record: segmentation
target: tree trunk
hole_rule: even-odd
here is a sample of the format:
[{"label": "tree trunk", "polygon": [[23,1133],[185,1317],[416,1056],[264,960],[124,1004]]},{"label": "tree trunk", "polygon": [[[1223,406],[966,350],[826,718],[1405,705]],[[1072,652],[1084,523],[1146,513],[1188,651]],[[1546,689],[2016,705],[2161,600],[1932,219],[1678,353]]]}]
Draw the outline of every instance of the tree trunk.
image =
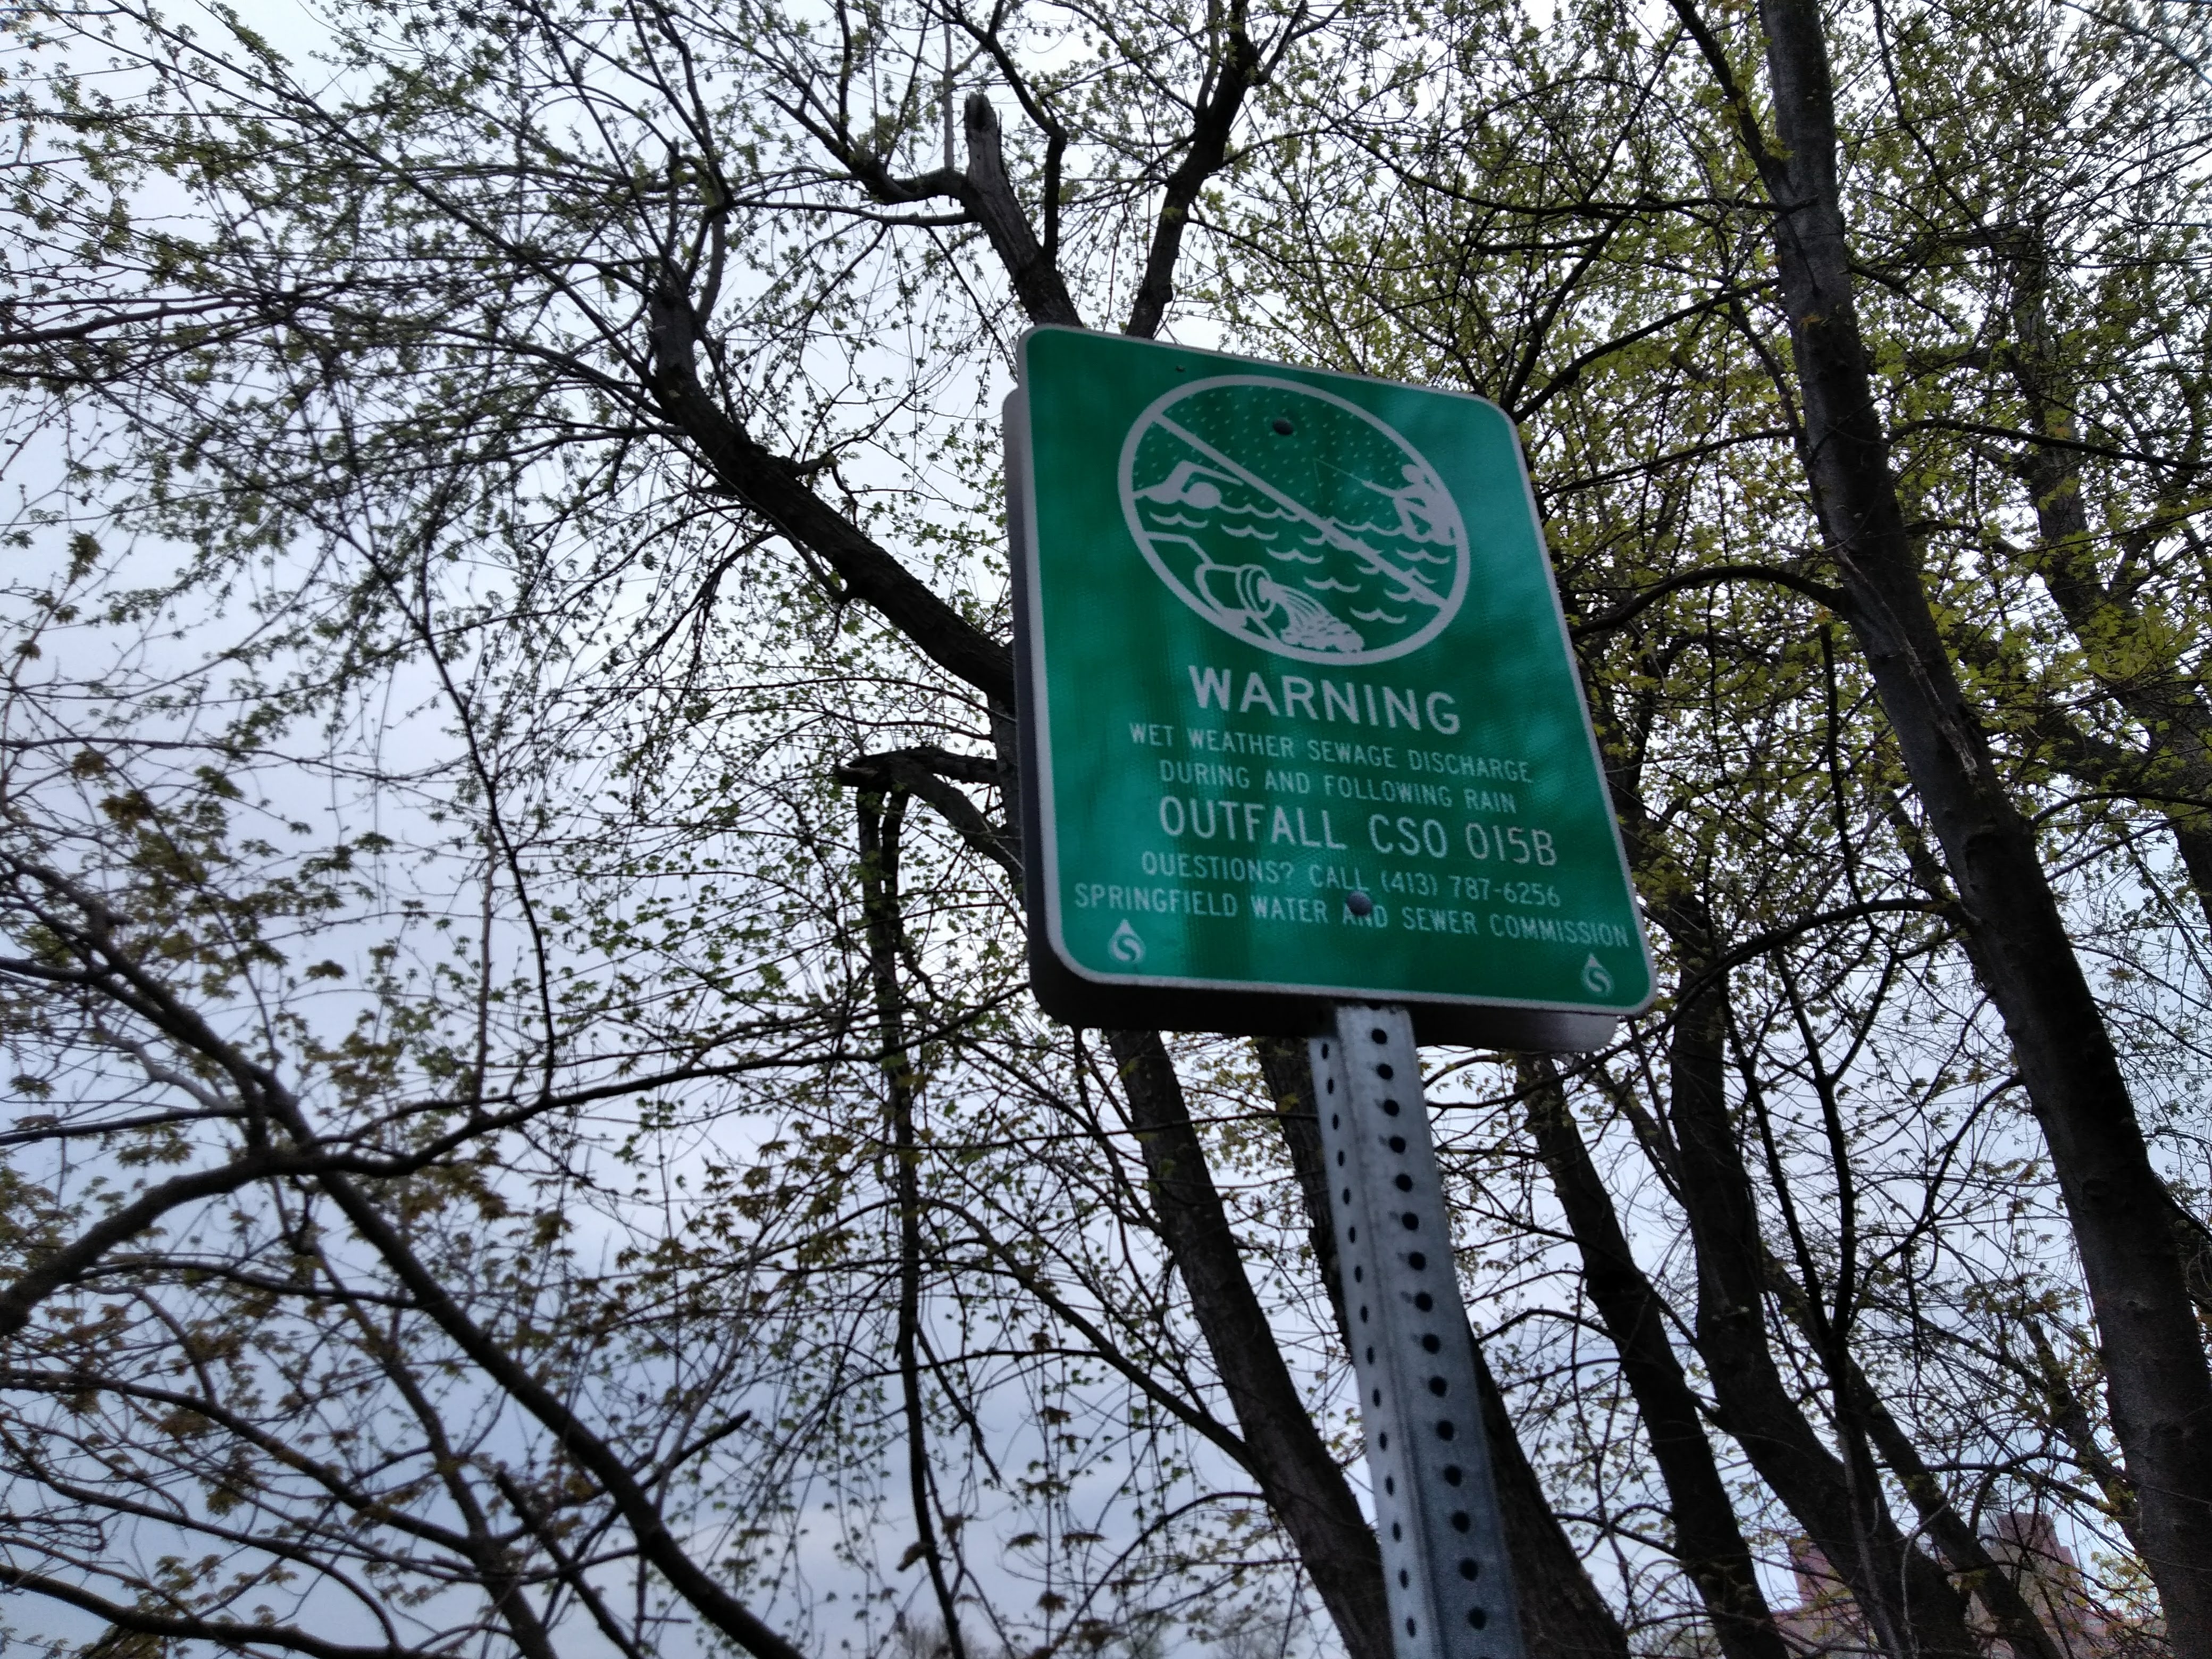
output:
[{"label": "tree trunk", "polygon": [[1274,1515],[1288,1533],[1353,1659],[1394,1659],[1379,1545],[1291,1378],[1276,1338],[1253,1291],[1170,1057],[1158,1031],[1123,1030],[1105,1033],[1122,1079],[1164,1235],[1251,1455],[1251,1468]]},{"label": "tree trunk", "polygon": [[1483,1418],[1529,1659],[1630,1659],[1626,1634],[1595,1586],[1552,1505],[1514,1428],[1505,1401],[1470,1328],[1468,1338],[1474,1357]]},{"label": "tree trunk", "polygon": [[1968,953],[2003,1021],[2069,1213],[2106,1357],[2112,1419],[2140,1494],[2142,1532],[2177,1655],[2212,1659],[2212,1379],[2169,1222],[2171,1202],[2150,1162],[2109,1032],[2070,942],[2030,828],[2003,787],[1980,722],[1965,700],[1940,637],[1899,506],[1854,302],[1837,167],[1832,77],[1816,0],[1760,0],[1780,155],[1768,153],[1744,118],[1775,207],[1777,263],[1790,328],[1812,493],[1875,687],[1958,890]]},{"label": "tree trunk", "polygon": [[1727,1659],[1787,1659],[1788,1650],[1775,1626],[1701,1419],[1699,1407],[1669,1340],[1663,1302],[1634,1258],[1607,1193],[1571,1115],[1564,1091],[1549,1059],[1524,1055],[1517,1064],[1531,1131],[1582,1257],[1585,1285],[1615,1347],[1669,1497],[1676,1557],[1699,1591]]},{"label": "tree trunk", "polygon": [[936,1499],[927,1440],[927,1425],[920,1364],[922,1248],[919,1152],[915,1121],[915,1077],[908,1050],[897,967],[902,923],[899,861],[907,796],[865,792],[858,802],[860,869],[870,975],[881,1034],[899,1233],[899,1286],[895,1350],[907,1442],[908,1492],[921,1554],[927,1565],[944,1628],[948,1659],[969,1659],[959,1618],[957,1582],[951,1577],[935,1518]]},{"label": "tree trunk", "polygon": [[1696,1341],[1713,1384],[1723,1425],[1846,1583],[1877,1641],[1896,1659],[1968,1659],[1980,1651],[1966,1629],[1965,1603],[1940,1566],[1902,1536],[1874,1479],[1831,1451],[1795,1400],[1775,1361],[1765,1308],[1766,1253],[1752,1185],[1725,1095],[1726,977],[1711,969],[1717,955],[1702,904],[1678,897],[1659,911],[1677,945],[1682,975],[1669,1060],[1669,1115],[1678,1159],[1677,1189],[1691,1226],[1699,1273]]},{"label": "tree trunk", "polygon": [[[1924,1531],[1987,1614],[1995,1636],[2010,1644],[2010,1659],[2068,1659],[2031,1607],[2011,1572],[1992,1557],[1972,1527],[1952,1504],[1939,1481],[1855,1359],[1846,1355],[1832,1385],[1850,1391],[1856,1414],[1881,1457],[1913,1504]],[[1811,1340],[1820,1340],[1816,1321],[1802,1288],[1776,1260],[1769,1259],[1768,1280],[1784,1312]]]}]

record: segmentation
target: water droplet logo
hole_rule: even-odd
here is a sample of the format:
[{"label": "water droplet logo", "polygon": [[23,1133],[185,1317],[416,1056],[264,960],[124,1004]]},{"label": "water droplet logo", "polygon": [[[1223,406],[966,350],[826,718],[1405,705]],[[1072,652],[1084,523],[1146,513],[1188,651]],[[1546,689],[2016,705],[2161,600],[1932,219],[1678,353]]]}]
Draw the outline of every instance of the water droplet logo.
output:
[{"label": "water droplet logo", "polygon": [[1583,986],[1595,994],[1602,997],[1613,993],[1614,982],[1611,975],[1593,953],[1588,957],[1580,977]]},{"label": "water droplet logo", "polygon": [[1433,465],[1396,430],[1342,398],[1291,381],[1237,374],[1196,381],[1159,398],[1133,422],[1121,449],[1119,489],[1127,525],[1150,566],[1191,610],[1234,636],[1279,655],[1313,663],[1370,664],[1401,657],[1433,639],[1456,615],[1469,581],[1469,538],[1458,507]]},{"label": "water droplet logo", "polygon": [[1142,963],[1146,955],[1146,945],[1127,919],[1123,919],[1109,939],[1109,946],[1110,953],[1118,961],[1133,965]]}]

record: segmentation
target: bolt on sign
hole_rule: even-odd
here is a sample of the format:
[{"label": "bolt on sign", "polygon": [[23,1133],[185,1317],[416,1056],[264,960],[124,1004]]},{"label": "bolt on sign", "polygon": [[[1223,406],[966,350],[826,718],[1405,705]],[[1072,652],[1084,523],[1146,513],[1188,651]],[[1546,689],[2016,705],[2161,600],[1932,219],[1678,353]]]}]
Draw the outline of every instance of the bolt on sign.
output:
[{"label": "bolt on sign", "polygon": [[1078,1024],[1291,1034],[1317,1029],[1327,1003],[1357,1000],[1407,1004],[1421,1039],[1564,1048],[1593,1046],[1652,1000],[1653,973],[1515,431],[1502,410],[1478,398],[1078,331],[1041,327],[1024,336],[1006,419],[1022,741],[1025,874],[1033,985],[1048,1012]]}]

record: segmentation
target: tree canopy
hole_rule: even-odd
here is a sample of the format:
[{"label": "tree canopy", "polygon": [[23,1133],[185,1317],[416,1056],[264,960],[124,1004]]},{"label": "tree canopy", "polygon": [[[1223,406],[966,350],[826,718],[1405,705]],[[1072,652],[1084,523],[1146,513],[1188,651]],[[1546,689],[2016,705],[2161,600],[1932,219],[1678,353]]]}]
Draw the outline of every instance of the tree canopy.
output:
[{"label": "tree canopy", "polygon": [[16,1113],[0,1131],[0,1624],[50,1654],[949,1654],[1389,1652],[1304,1054],[1297,1043],[1057,1026],[1026,988],[999,409],[1024,327],[1083,325],[1480,392],[1517,422],[1667,994],[1596,1054],[1431,1050],[1430,1082],[1532,1652],[1778,1659],[1831,1637],[1888,1656],[2212,1653],[2212,1164],[2202,1099],[2212,895],[2212,708],[2205,686],[2212,15],[2175,0],[1698,3],[1212,0],[1207,6],[339,0],[293,15],[78,0],[11,11],[0,362],[12,483],[0,785],[0,995]]}]

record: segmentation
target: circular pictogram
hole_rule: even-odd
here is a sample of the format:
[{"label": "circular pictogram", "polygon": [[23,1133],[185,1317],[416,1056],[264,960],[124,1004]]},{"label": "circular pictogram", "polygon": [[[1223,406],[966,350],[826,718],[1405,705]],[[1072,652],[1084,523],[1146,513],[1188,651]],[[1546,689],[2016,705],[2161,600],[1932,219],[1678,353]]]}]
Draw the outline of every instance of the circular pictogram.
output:
[{"label": "circular pictogram", "polygon": [[1457,506],[1433,465],[1397,430],[1346,399],[1300,384],[1262,376],[1231,375],[1196,381],[1159,398],[1133,422],[1121,449],[1119,491],[1128,526],[1150,566],[1188,607],[1225,632],[1278,655],[1317,663],[1366,664],[1394,659],[1430,641],[1453,619],[1467,592],[1470,562],[1468,532]]}]

